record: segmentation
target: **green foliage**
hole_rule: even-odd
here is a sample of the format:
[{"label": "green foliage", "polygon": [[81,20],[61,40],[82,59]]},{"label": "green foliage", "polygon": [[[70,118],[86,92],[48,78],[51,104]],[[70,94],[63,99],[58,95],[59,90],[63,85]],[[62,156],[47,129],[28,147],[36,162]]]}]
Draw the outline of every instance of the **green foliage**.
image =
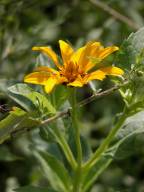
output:
[{"label": "green foliage", "polygon": [[14,108],[14,110],[10,112],[10,113],[7,117],[0,121],[0,143],[4,142],[7,139],[13,135],[10,134],[13,134],[20,131],[18,130],[20,129],[30,129],[40,124],[39,120],[33,119],[30,117],[29,113],[28,113],[23,110],[19,108]]},{"label": "green foliage", "polygon": [[143,145],[144,140],[142,139],[144,131],[144,111],[142,111],[128,118],[122,127],[118,132],[116,136],[116,140],[117,140],[116,146],[113,147],[113,151],[114,155],[113,158],[116,159],[121,159],[126,158],[135,153],[139,150],[138,148]]},{"label": "green foliage", "polygon": [[8,93],[9,97],[10,97],[21,106],[26,110],[29,112],[38,112],[42,115],[54,114],[56,113],[55,109],[51,104],[47,98],[43,95],[37,92],[36,92],[27,85],[25,84],[20,83],[8,88]]},{"label": "green foliage", "polygon": [[128,85],[120,89],[120,92],[127,106],[130,108],[131,112],[131,113],[135,113],[139,111],[143,110],[144,104],[144,99],[143,95],[144,91],[143,87],[144,79],[144,64],[143,66],[144,56],[143,52],[144,50],[144,28],[142,28],[136,32],[131,34],[124,42],[122,45],[120,52],[118,55],[117,60],[118,63],[126,67],[126,73],[125,77],[129,83],[128,84]]},{"label": "green foliage", "polygon": [[47,188],[41,187],[27,186],[23,187],[13,190],[15,191],[18,192],[29,192],[27,191],[34,192],[57,192],[55,190]]},{"label": "green foliage", "polygon": [[35,120],[29,117],[29,114],[24,111],[23,110],[19,108],[15,108],[15,110],[10,112],[10,113],[5,119],[1,120],[0,125],[0,143],[1,143],[7,139],[11,136],[11,133],[16,131],[16,133],[19,129],[20,128],[22,129],[26,127],[27,129],[30,128],[31,128],[39,124],[39,121],[37,120]]},{"label": "green foliage", "polygon": [[0,161],[4,161],[8,162],[15,161],[20,159],[21,158],[15,155],[10,151],[8,147],[3,145],[4,146],[0,146]]},{"label": "green foliage", "polygon": [[64,85],[60,85],[59,87],[58,85],[50,96],[52,102],[56,109],[59,110],[61,106],[62,107],[65,103],[68,107],[69,105],[69,104],[67,100],[70,95],[70,88],[65,87]]},{"label": "green foliage", "polygon": [[67,190],[71,188],[72,182],[68,172],[67,171],[61,162],[56,159],[55,157],[48,153],[44,152],[39,152],[39,153],[43,159],[47,162],[47,164],[52,170],[59,178],[62,184],[63,185],[64,185],[65,190]]},{"label": "green foliage", "polygon": [[[114,44],[120,44],[136,26],[143,26],[143,12],[144,8],[142,0],[134,0],[129,3],[127,0],[117,1],[110,1],[106,0],[101,2],[130,18],[134,24],[134,28],[126,22],[97,7],[92,1],[74,0],[70,2],[59,0],[49,1],[45,0],[41,1],[35,0],[30,1],[20,0],[0,0],[0,62],[1,66],[0,77],[0,104],[7,104],[9,108],[16,105],[9,113],[0,113],[0,143],[4,143],[0,148],[0,167],[1,171],[0,176],[0,191],[9,191],[8,186],[13,190],[20,192],[30,191],[31,192],[63,192],[72,191],[72,185],[80,183],[81,191],[97,191],[101,192],[118,191],[127,191],[131,192],[143,190],[143,173],[141,173],[143,166],[143,161],[142,157],[143,153],[142,147],[144,142],[143,138],[144,96],[144,91],[143,87],[144,81],[144,28],[132,33],[122,44],[120,50],[115,58],[112,56],[108,62],[107,60],[102,64],[107,66],[109,63],[113,63],[125,70],[125,77],[114,80],[115,84],[123,84],[126,80],[128,84],[120,88],[121,97],[117,97],[117,95],[109,96],[95,103],[90,104],[83,108],[78,116],[82,120],[79,125],[81,132],[80,141],[82,149],[82,169],[79,174],[77,170],[77,158],[76,133],[71,125],[73,123],[69,114],[63,120],[63,116],[47,123],[43,123],[50,118],[61,113],[62,110],[67,110],[70,106],[68,99],[71,93],[71,88],[67,88],[63,85],[57,87],[51,95],[46,95],[39,87],[35,86],[31,87],[23,83],[23,76],[38,66],[55,66],[44,54],[40,54],[35,61],[34,57],[39,53],[32,53],[31,47],[39,45],[44,46],[52,46],[56,52],[60,51],[57,45],[58,38],[70,41],[76,49],[86,41],[92,40],[97,41],[102,41],[105,45]],[[94,164],[91,164],[90,170],[85,170],[85,165],[93,156],[103,141],[107,140],[107,134],[113,130],[119,121],[123,113],[118,116],[112,124],[113,116],[122,110],[123,104],[127,109],[127,119],[118,127],[117,132],[99,154]],[[99,85],[98,81],[90,86],[95,94],[95,87],[106,89],[111,86],[108,80]],[[79,100],[88,96],[91,92],[85,87],[79,91],[77,96]],[[107,170],[112,174],[110,176],[104,175],[104,171],[112,161],[116,162]],[[14,160],[19,160],[24,154],[29,159],[21,163]],[[15,179],[20,187],[8,182],[11,177]],[[90,58],[98,67],[101,65],[100,61],[94,58]],[[134,184],[124,180],[125,176],[134,179]],[[40,163],[41,171],[47,177],[46,181],[39,171],[36,173]],[[103,174],[95,185],[95,188],[91,190],[91,186],[102,173]],[[120,168],[121,163],[121,177],[119,178],[116,171]],[[33,160],[34,156],[38,159],[38,164]],[[19,168],[19,164],[23,164],[23,168]],[[40,138],[36,128],[39,128]],[[28,134],[27,131],[31,130],[36,129]],[[16,175],[17,170],[22,174]],[[118,182],[114,183],[117,177]],[[109,183],[106,179],[112,180]],[[26,135],[22,136],[23,131]],[[11,136],[15,139],[10,140]],[[127,167],[124,165],[127,161]]]},{"label": "green foliage", "polygon": [[134,33],[130,34],[130,36],[124,41],[122,45],[119,53],[118,54],[118,58],[117,62],[120,66],[130,70],[137,62],[137,58],[139,54],[140,54],[144,47],[143,42],[144,44],[144,28],[141,28],[141,29]]},{"label": "green foliage", "polygon": [[36,152],[35,150],[34,154],[36,158],[37,158],[40,163],[45,174],[45,175],[51,184],[52,188],[59,191],[66,191],[66,190],[71,188],[70,178],[66,170],[62,164],[62,163],[53,156],[45,152]]},{"label": "green foliage", "polygon": [[118,132],[115,138],[115,140],[112,146],[108,149],[106,151],[101,157],[95,165],[95,166],[92,167],[84,177],[83,186],[83,191],[87,191],[94,182],[99,175],[105,170],[112,161],[113,160],[119,160],[127,158],[137,152],[139,146],[143,146],[144,142],[143,136],[144,130],[144,123],[143,119],[144,115],[144,112],[143,111],[136,114],[131,117],[127,118],[126,122],[122,125],[122,127]]}]

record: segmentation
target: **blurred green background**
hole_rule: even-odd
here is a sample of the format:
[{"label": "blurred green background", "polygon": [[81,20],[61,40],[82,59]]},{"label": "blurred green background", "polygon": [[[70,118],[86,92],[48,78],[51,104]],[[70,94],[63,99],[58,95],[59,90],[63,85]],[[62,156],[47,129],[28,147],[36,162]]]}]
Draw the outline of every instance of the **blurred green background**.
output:
[{"label": "blurred green background", "polygon": [[[23,82],[24,75],[32,70],[35,65],[36,55],[31,51],[31,47],[35,45],[51,45],[59,54],[58,40],[61,39],[68,41],[76,48],[81,46],[86,42],[90,40],[100,41],[106,46],[114,44],[120,46],[122,42],[128,35],[144,25],[144,0],[103,0],[99,1],[91,0],[38,0],[0,0],[0,87],[2,91],[4,89],[1,84],[13,84],[16,82]],[[21,135],[6,142],[0,146],[0,192],[13,192],[12,188],[31,184],[45,186],[49,185],[42,175],[42,174],[29,149],[29,145],[33,139],[39,146],[43,145],[40,140],[36,131],[23,135]],[[111,165],[100,177],[91,191],[94,192],[144,192],[144,150],[141,146],[129,159],[123,160],[115,160]],[[114,116],[122,111],[123,104],[118,93],[93,102],[81,109],[81,128],[84,134],[89,137],[93,149],[95,149],[106,135],[114,120]],[[0,94],[0,105],[4,105],[4,110],[1,110],[0,117],[2,120],[7,114],[7,110],[14,104],[2,94]],[[92,93],[88,87],[87,87],[79,90],[79,100],[88,96]],[[108,78],[107,80],[100,84],[95,83],[96,86],[105,89],[113,85]]]}]

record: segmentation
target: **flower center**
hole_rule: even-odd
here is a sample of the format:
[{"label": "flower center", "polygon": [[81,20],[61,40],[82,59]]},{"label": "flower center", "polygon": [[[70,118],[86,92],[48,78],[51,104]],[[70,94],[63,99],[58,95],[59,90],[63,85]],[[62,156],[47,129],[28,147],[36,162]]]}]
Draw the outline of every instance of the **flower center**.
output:
[{"label": "flower center", "polygon": [[76,63],[70,62],[68,63],[66,63],[61,70],[60,73],[62,76],[66,77],[69,83],[74,81],[79,75],[84,75],[82,74],[84,73],[79,71],[79,67]]}]

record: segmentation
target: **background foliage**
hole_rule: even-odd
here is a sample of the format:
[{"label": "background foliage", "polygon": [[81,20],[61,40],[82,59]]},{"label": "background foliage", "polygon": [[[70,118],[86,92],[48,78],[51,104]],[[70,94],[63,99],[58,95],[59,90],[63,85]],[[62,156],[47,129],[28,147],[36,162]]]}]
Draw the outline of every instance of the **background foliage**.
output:
[{"label": "background foliage", "polygon": [[[144,25],[144,5],[143,0],[102,0],[102,6],[95,4],[95,0],[73,0],[69,1],[55,0],[4,0],[0,0],[0,78],[0,89],[4,92],[6,85],[12,85],[17,82],[23,82],[23,76],[34,68],[36,56],[31,50],[32,45],[50,45],[59,53],[58,42],[59,39],[68,40],[76,48],[80,46],[89,40],[97,40],[103,42],[105,46],[115,44],[120,46],[124,39],[128,37],[130,33]],[[12,138],[0,146],[0,191],[5,192],[11,192],[13,188],[26,185],[40,185],[42,188],[48,185],[47,181],[42,174],[31,150],[29,149],[32,143],[39,148],[46,148],[45,144],[38,135],[39,130],[35,130],[24,135],[12,136]],[[121,191],[136,192],[140,192],[144,191],[144,160],[143,158],[144,150],[141,146],[136,148],[129,159],[115,159],[111,165],[100,177],[91,191],[106,192]],[[88,136],[94,150],[107,134],[112,123],[113,117],[121,111],[123,105],[118,94],[114,94],[93,102],[81,109],[80,117],[81,119],[81,126],[84,136]],[[0,104],[4,105],[0,115],[1,120],[7,115],[7,112],[14,104],[11,99],[0,93]],[[91,93],[87,86],[85,89],[80,89],[79,94],[80,100]],[[108,80],[100,84],[96,83],[95,86],[105,88],[113,84]],[[59,150],[53,143],[48,149],[57,154]],[[123,14],[131,20],[127,22],[126,18],[122,19]],[[129,65],[126,63],[119,63],[120,65]],[[111,9],[117,10],[112,14]],[[143,138],[140,138],[139,142],[142,142]],[[122,13],[118,17],[117,13]],[[110,58],[111,63],[114,58]],[[40,62],[38,58],[37,63]]]}]

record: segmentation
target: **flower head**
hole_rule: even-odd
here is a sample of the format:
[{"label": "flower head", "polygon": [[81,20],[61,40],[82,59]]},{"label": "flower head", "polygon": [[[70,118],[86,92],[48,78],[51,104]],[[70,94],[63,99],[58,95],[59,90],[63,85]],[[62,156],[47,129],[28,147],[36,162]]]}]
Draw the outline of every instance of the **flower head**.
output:
[{"label": "flower head", "polygon": [[59,63],[58,58],[55,52],[49,47],[33,47],[32,50],[35,51],[39,51],[46,54],[54,63],[56,65],[57,69],[51,68],[46,66],[42,66],[35,69],[35,72],[31,73],[26,76],[25,75],[24,81],[28,83],[43,85],[47,93],[51,92],[54,87],[59,84],[64,84],[68,86],[81,87],[89,82],[89,81],[94,80],[103,80],[106,76],[107,75],[111,75],[118,76],[124,74],[123,70],[117,67],[112,66],[104,67],[100,67],[97,69],[93,71],[90,70],[94,68],[94,67],[109,55],[115,51],[117,51],[119,48],[115,46],[110,46],[105,48],[98,42],[89,42],[84,46],[75,51],[73,49],[69,44],[61,40],[59,40],[59,44],[63,63],[62,65]]}]

